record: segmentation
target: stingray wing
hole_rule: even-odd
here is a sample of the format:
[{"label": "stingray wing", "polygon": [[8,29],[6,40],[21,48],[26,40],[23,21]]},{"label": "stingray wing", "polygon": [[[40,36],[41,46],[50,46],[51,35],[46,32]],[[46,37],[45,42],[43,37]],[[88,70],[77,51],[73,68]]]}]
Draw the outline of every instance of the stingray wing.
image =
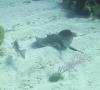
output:
[{"label": "stingray wing", "polygon": [[31,47],[35,49],[45,47],[47,46],[47,42],[48,43],[46,38],[36,38],[36,41],[32,43]]}]

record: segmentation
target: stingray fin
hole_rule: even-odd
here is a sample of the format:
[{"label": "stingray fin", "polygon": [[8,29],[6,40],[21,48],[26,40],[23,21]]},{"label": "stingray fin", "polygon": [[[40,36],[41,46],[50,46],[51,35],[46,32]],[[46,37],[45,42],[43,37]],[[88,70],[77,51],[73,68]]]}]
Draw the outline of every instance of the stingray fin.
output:
[{"label": "stingray fin", "polygon": [[47,38],[48,37],[52,35],[47,34]]},{"label": "stingray fin", "polygon": [[36,41],[40,40],[40,38],[36,37]]},{"label": "stingray fin", "polygon": [[20,53],[21,57],[25,58],[25,54],[26,50],[21,50]]}]

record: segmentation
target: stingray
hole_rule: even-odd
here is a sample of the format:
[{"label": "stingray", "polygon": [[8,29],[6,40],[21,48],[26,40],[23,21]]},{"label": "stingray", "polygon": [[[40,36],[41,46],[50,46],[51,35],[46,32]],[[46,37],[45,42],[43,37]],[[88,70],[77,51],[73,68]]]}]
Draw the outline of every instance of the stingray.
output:
[{"label": "stingray", "polygon": [[76,51],[80,51],[76,49],[71,46],[71,44],[73,40],[73,38],[77,36],[76,33],[75,33],[70,30],[64,29],[66,30],[63,30],[57,33],[58,34],[53,34],[47,35],[47,36],[43,38],[39,38],[37,37],[35,42],[32,43],[31,47],[35,49],[37,48],[41,48],[49,46],[54,48],[60,51],[65,50],[68,48],[71,48],[69,49]]}]

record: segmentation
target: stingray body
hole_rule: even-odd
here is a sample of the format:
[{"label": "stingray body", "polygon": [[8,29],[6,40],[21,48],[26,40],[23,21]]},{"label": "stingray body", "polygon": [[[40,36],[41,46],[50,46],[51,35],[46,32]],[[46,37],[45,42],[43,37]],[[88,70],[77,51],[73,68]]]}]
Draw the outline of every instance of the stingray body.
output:
[{"label": "stingray body", "polygon": [[58,50],[64,50],[68,47],[70,47],[71,42],[72,44],[73,37],[77,36],[76,35],[75,33],[71,32],[71,30],[62,30],[62,31],[56,34],[47,35],[46,37],[42,38],[36,38],[36,41],[32,44],[32,48],[40,48],[44,47],[49,46],[56,48]]}]

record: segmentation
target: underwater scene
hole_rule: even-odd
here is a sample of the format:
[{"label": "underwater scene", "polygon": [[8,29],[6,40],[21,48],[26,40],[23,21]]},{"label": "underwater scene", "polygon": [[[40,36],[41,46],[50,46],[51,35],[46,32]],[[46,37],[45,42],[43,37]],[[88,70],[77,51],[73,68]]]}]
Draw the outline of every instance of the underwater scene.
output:
[{"label": "underwater scene", "polygon": [[0,90],[100,90],[100,0],[0,0]]}]

